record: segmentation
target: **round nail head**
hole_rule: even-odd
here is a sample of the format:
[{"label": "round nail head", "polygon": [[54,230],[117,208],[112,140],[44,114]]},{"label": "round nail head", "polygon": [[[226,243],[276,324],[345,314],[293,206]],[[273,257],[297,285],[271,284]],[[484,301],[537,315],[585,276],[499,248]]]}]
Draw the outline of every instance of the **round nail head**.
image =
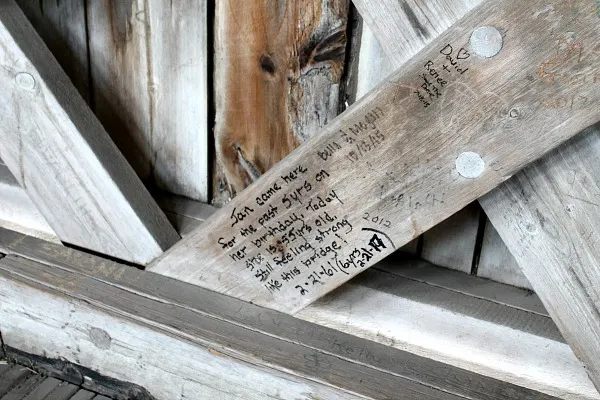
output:
[{"label": "round nail head", "polygon": [[474,30],[471,36],[470,41],[471,51],[481,57],[488,58],[495,56],[500,52],[503,46],[503,39],[501,34],[495,27],[484,26],[486,27],[480,27]]},{"label": "round nail head", "polygon": [[457,172],[463,177],[469,179],[475,179],[479,177],[484,172],[485,166],[485,162],[478,153],[472,152],[462,152],[457,158],[455,163]]},{"label": "round nail head", "polygon": [[36,83],[34,78],[31,74],[24,72],[22,72],[17,74],[15,78],[17,85],[21,88],[25,90],[31,91],[35,89],[35,85]]}]

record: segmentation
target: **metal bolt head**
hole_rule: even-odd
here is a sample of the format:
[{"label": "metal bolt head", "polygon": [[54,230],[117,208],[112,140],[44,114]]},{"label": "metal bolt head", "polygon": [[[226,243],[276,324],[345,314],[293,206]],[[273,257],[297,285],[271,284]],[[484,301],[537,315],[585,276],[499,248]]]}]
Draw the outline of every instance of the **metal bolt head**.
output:
[{"label": "metal bolt head", "polygon": [[34,77],[30,74],[26,72],[21,72],[16,75],[15,79],[17,86],[25,90],[32,91],[35,89],[36,83]]},{"label": "metal bolt head", "polygon": [[474,152],[462,152],[456,159],[455,163],[457,172],[463,177],[469,179],[475,179],[482,175],[484,171],[485,167],[485,163],[481,156]]},{"label": "metal bolt head", "polygon": [[495,56],[500,52],[503,46],[503,39],[501,33],[494,27],[485,26],[475,29],[473,32],[470,39],[470,43],[471,51],[481,57],[488,58]]}]

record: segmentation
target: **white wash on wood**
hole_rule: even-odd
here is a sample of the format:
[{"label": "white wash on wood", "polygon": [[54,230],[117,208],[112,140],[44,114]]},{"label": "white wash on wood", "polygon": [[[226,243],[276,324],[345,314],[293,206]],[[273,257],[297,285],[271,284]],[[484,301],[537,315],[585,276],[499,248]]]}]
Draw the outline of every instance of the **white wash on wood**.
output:
[{"label": "white wash on wood", "polygon": [[588,371],[597,388],[600,388],[600,182],[598,174],[600,167],[600,125],[587,130],[541,160],[531,165],[494,191],[480,200],[481,204],[545,305],[554,320],[578,357],[585,363]]},{"label": "white wash on wood", "polygon": [[518,264],[516,260],[490,221],[488,220],[485,228],[480,257],[477,271],[477,275],[485,278],[515,286],[529,289],[533,289],[531,284],[527,279]]},{"label": "white wash on wood", "polygon": [[140,177],[168,191],[206,202],[209,183],[207,99],[207,64],[208,60],[207,25],[207,0],[191,2],[166,2],[162,0],[137,0],[115,1],[101,0],[88,3],[89,40],[95,110],[96,114]]},{"label": "white wash on wood", "polygon": [[[346,333],[491,377],[552,395],[565,400],[600,399],[583,367],[567,344],[513,329],[507,326],[463,315],[449,309],[412,300],[384,291],[350,282],[299,312],[296,317]],[[429,290],[440,292],[444,291],[432,286]]]},{"label": "white wash on wood", "polygon": [[53,242],[60,242],[53,230],[38,211],[25,192],[10,172],[6,166],[0,164],[0,226],[4,228],[14,230],[29,235]]},{"label": "white wash on wood", "polygon": [[178,236],[92,113],[14,1],[8,0],[0,4],[0,108],[0,155],[12,173],[57,235],[62,241],[125,260],[142,264],[149,262],[178,240]]},{"label": "white wash on wood", "polygon": [[[550,150],[600,118],[600,110],[593,104],[600,99],[600,92],[590,87],[558,88],[535,79],[540,65],[556,56],[557,40],[536,34],[543,29],[575,31],[582,41],[598,37],[600,27],[591,13],[582,16],[564,13],[549,21],[532,11],[549,3],[545,0],[525,4],[517,0],[508,0],[501,9],[491,0],[483,4],[426,47],[401,70],[357,102],[310,140],[265,174],[244,192],[150,266],[150,270],[263,306],[289,313],[294,313],[346,281],[500,184],[525,165]],[[466,48],[472,30],[482,25],[498,25],[504,33],[504,47],[500,55],[488,60],[471,56]],[[441,71],[446,62],[451,66],[443,79],[444,97],[431,103],[414,92],[422,84],[426,66],[434,65]],[[481,154],[487,166],[478,179],[463,179],[455,170],[455,158],[466,150]],[[547,109],[540,106],[540,102],[552,96],[585,95],[589,101],[572,109]],[[590,72],[600,61],[599,54],[575,66],[566,63],[564,69]]]},{"label": "white wash on wood", "polygon": [[222,353],[228,350],[206,343],[194,343],[192,337],[181,338],[174,332],[169,334],[102,311],[82,301],[50,291],[42,290],[4,278],[0,278],[0,319],[2,323],[2,336],[6,345],[34,355],[66,360],[86,367],[106,376],[140,385],[146,389],[158,400],[168,400],[184,398],[203,400],[325,399],[340,400],[357,400],[365,398],[326,385],[266,367],[257,360],[255,364],[248,360],[243,361]]}]

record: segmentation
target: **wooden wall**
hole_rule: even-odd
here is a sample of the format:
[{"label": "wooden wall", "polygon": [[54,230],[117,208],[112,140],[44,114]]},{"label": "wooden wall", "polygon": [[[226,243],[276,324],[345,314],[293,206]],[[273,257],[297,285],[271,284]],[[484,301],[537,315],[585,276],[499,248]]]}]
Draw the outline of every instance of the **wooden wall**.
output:
[{"label": "wooden wall", "polygon": [[[51,0],[18,0],[19,4],[122,152],[148,187],[155,187],[199,201],[223,205],[351,104],[377,85],[391,72],[391,65],[377,41],[347,0],[268,0],[252,1],[233,0],[216,2],[196,1],[166,2],[159,0],[74,0],[66,2]],[[479,206],[474,203],[403,248],[404,252],[442,266],[522,287],[530,287],[510,253]]]}]

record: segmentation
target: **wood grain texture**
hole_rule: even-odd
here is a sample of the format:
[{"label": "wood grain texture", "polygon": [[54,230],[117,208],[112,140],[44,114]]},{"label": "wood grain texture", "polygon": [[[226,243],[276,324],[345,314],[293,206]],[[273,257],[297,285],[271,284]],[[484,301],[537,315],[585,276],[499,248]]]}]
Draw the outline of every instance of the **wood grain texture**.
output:
[{"label": "wood grain texture", "polygon": [[[466,398],[489,399],[548,398],[521,386],[554,395],[585,399],[597,397],[587,395],[593,387],[567,345],[548,339],[558,331],[547,316],[535,315],[497,303],[434,287],[399,278],[373,270],[355,284],[305,309],[300,316],[320,321],[317,325],[151,273],[146,273],[86,254],[3,230],[1,237],[2,251],[35,260],[43,265],[12,256],[0,269],[11,273],[9,280],[27,278],[58,290],[74,299],[84,299],[88,305],[117,314],[122,318],[149,322],[160,331],[164,325],[180,339],[183,335],[201,344],[238,358],[245,354],[261,354],[261,361],[293,371],[377,398],[414,398],[415,388],[422,399],[437,392],[424,389],[420,385],[441,390],[437,394],[444,399],[447,391]],[[454,368],[428,359],[442,356],[450,363],[459,362],[469,368]],[[444,324],[448,330],[422,326],[425,320]],[[483,369],[489,377],[501,376],[506,383],[471,372]],[[428,354],[426,359],[406,352],[404,348]],[[111,367],[123,371],[137,371],[129,368],[119,368],[111,358]],[[358,293],[362,293],[362,301],[347,301]],[[422,316],[432,312],[440,318],[427,319]],[[472,317],[476,315],[489,315],[482,321]],[[65,354],[79,354],[75,346]],[[391,307],[372,307],[384,303]],[[472,357],[471,345],[478,357]]]},{"label": "wood grain texture", "polygon": [[468,273],[471,272],[476,245],[476,241],[479,227],[479,221],[481,209],[477,203],[472,203],[446,220],[435,226],[423,235],[423,241],[421,257],[425,260],[430,262],[436,265],[457,270]]},{"label": "wood grain texture", "polygon": [[0,93],[0,109],[1,127],[0,154],[10,170],[52,228],[62,241],[113,256],[125,260],[142,264],[148,263],[177,240],[178,236],[87,106],[16,4],[12,0],[1,3],[0,24],[0,84],[3,89]]},{"label": "wood grain texture", "polygon": [[85,0],[56,1],[52,0],[17,0],[17,3],[59,63],[85,101],[89,103],[89,72],[85,6]]},{"label": "wood grain texture", "polygon": [[339,114],[338,106],[346,43],[346,27],[348,16],[348,0],[287,0],[265,1],[228,0],[216,2],[215,43],[215,85],[216,113],[215,140],[218,170],[215,180],[215,204],[221,205],[240,192]]},{"label": "wood grain texture", "polygon": [[103,0],[88,2],[89,39],[95,112],[117,145],[142,179],[149,184],[154,184],[173,193],[204,201],[208,199],[208,161],[207,76],[208,49],[207,34],[207,4],[206,0],[169,2],[158,0],[128,0],[124,1]]},{"label": "wood grain texture", "polygon": [[600,253],[599,236],[600,216],[598,212],[600,193],[600,181],[597,172],[600,167],[600,125],[587,130],[566,144],[518,174],[511,180],[480,200],[491,220],[517,260],[522,269],[577,356],[586,364],[587,370],[596,387],[600,389],[600,314],[598,304],[600,297]]},{"label": "wood grain texture", "polygon": [[0,164],[0,226],[29,235],[55,242],[60,242],[57,236],[37,209],[33,203],[6,166]]},{"label": "wood grain texture", "polygon": [[[400,71],[329,124],[315,137],[265,174],[236,199],[150,266],[150,270],[261,305],[294,313],[497,186],[526,164],[539,157],[600,118],[600,111],[594,105],[600,94],[590,86],[572,88],[549,85],[538,76],[540,65],[555,58],[562,45],[560,39],[537,35],[541,28],[573,32],[593,52],[580,62],[569,58],[562,67],[566,73],[593,73],[600,58],[595,40],[599,28],[594,15],[557,14],[551,22],[533,10],[546,7],[547,2],[524,5],[516,0],[511,0],[500,10],[491,2],[484,3],[427,46]],[[473,29],[483,25],[496,25],[504,34],[504,47],[500,55],[490,60],[468,55],[468,42]],[[444,71],[443,96],[427,106],[419,95],[427,69],[433,65],[442,71],[445,64],[451,72]],[[479,179],[465,179],[455,169],[456,158],[464,151],[475,151],[483,157],[486,167]],[[549,97],[583,95],[589,101],[571,109],[548,109],[541,104]]]},{"label": "wood grain texture", "polygon": [[488,219],[485,228],[480,257],[477,270],[477,275],[485,278],[515,286],[533,290],[531,283],[527,279],[518,264],[516,260],[490,221]]},{"label": "wood grain texture", "polygon": [[[220,321],[171,304],[165,304],[105,285],[91,287],[84,283],[88,298],[66,296],[57,291],[69,287],[56,281],[43,286],[16,274],[7,279],[6,271],[2,271],[0,281],[4,289],[1,295],[0,313],[8,328],[5,335],[8,345],[34,352],[36,348],[45,348],[50,357],[60,356],[94,368],[102,374],[141,385],[159,400],[188,395],[198,399],[219,399],[312,398],[343,399],[382,398],[384,387],[392,385],[398,379],[391,376],[381,380],[382,374],[363,374],[363,392],[371,391],[371,396],[361,396],[309,379],[272,368],[259,357],[227,348],[218,342],[206,341],[202,333]],[[417,393],[424,399],[458,400],[463,398],[413,383],[417,390],[408,385],[399,398],[409,400]],[[37,304],[33,315],[38,319],[41,315],[50,313],[53,317],[48,323],[40,323],[23,313],[14,312],[20,307],[16,301],[18,295],[26,295]],[[321,353],[306,356],[300,355],[304,369],[317,371],[330,365],[337,358]],[[115,299],[122,298],[134,301],[137,309],[110,311],[97,297],[108,295]],[[273,343],[271,337],[266,337],[273,347],[273,351],[289,351],[298,345],[281,341]],[[140,317],[144,310],[154,309],[151,324],[144,323]],[[260,333],[247,330],[246,344],[265,344],[254,342]],[[34,262],[15,258],[12,265],[36,267]],[[79,276],[63,274],[56,268],[57,279],[80,280]],[[43,334],[29,342],[23,338],[33,336],[33,329]],[[355,364],[356,373],[368,372],[366,368]],[[286,353],[288,359],[296,359],[295,352]],[[348,382],[348,386],[358,387],[357,380]],[[347,376],[335,378],[336,373],[326,380],[338,380]],[[224,330],[219,336],[227,338]],[[165,324],[165,318],[172,320]],[[61,328],[67,319],[69,323]]]},{"label": "wood grain texture", "polygon": [[432,2],[420,0],[403,0],[399,2],[394,0],[353,0],[354,4],[363,18],[365,25],[369,27],[380,43],[392,66],[392,70],[398,68],[420,51],[423,47],[441,34],[472,9],[481,4],[484,0],[439,0]]},{"label": "wood grain texture", "polygon": [[[390,1],[374,2],[359,0],[356,5],[363,15],[365,21],[363,31],[378,44],[377,56],[386,60],[383,65],[388,73],[401,66],[422,48],[475,6],[482,2],[473,0],[445,0],[432,2],[418,1]],[[471,272],[479,224],[479,205],[472,205],[450,217],[439,225],[424,233],[421,238],[423,242],[420,257],[437,265],[466,272]],[[374,27],[375,33],[371,30],[370,25]]]},{"label": "wood grain texture", "polygon": [[[502,231],[500,235],[508,245],[535,290],[544,290],[540,296],[577,355],[587,364],[590,375],[596,386],[600,387],[598,311],[594,301],[598,277],[594,238],[595,226],[587,215],[575,212],[573,200],[584,199],[582,203],[588,202],[585,207],[595,207],[596,181],[590,180],[589,187],[581,185],[582,189],[566,187],[564,182],[570,179],[574,187],[578,182],[578,173],[586,182],[590,172],[596,170],[598,161],[592,153],[598,146],[597,132],[588,132],[587,137],[574,140],[570,147],[566,147],[541,161],[481,201],[493,224]],[[582,60],[597,59],[600,54],[598,41],[584,40],[573,31],[556,35],[556,54],[538,65],[537,78],[546,85],[563,89],[559,94],[540,99],[540,106],[559,113],[565,110],[575,111],[581,103],[586,103],[589,99],[579,90],[597,86],[600,72],[597,68],[579,70]],[[579,17],[592,16],[597,18],[598,4],[591,1],[561,3],[555,7],[540,7],[537,12],[550,21],[564,14]],[[373,24],[379,26],[383,38],[401,30],[383,28],[387,20],[372,20]],[[379,4],[364,8],[366,12],[379,13],[383,7]],[[561,197],[563,193],[571,193],[580,190],[575,199]],[[548,224],[546,234],[538,235],[538,229],[544,229],[544,224]],[[566,209],[572,216],[572,221],[564,216]],[[557,232],[561,232],[562,242],[557,241]],[[370,2],[358,0],[366,6]],[[533,245],[528,241],[535,236]],[[590,23],[597,25],[597,20]]]},{"label": "wood grain texture", "polygon": [[[370,91],[379,85],[394,71],[389,60],[383,51],[379,43],[368,26],[361,23],[361,27],[360,46],[358,58],[358,70],[356,80],[356,98],[360,99]],[[401,248],[400,251],[412,255],[418,255],[419,241],[420,238],[416,238]]]}]

